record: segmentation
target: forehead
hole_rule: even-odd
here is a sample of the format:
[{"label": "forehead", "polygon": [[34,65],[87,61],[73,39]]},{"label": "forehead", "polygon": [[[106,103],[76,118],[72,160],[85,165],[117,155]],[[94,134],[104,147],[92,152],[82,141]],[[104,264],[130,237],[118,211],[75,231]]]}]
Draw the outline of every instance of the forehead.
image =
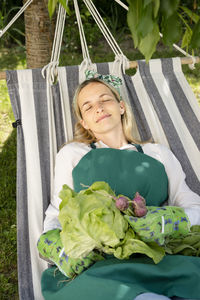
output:
[{"label": "forehead", "polygon": [[109,87],[108,87],[102,83],[96,82],[92,82],[90,83],[84,87],[83,87],[78,96],[78,103],[82,103],[85,101],[91,101],[94,99],[98,98],[102,95],[105,94],[113,96],[113,94]]}]

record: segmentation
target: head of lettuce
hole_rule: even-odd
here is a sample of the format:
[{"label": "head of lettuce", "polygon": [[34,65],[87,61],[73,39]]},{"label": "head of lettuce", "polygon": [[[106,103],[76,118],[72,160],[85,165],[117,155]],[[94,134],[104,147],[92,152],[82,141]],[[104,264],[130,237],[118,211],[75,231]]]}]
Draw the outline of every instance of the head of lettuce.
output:
[{"label": "head of lettuce", "polygon": [[93,250],[97,250],[102,253],[111,254],[120,259],[128,258],[134,253],[141,253],[151,257],[156,264],[164,257],[164,250],[155,243],[150,245],[139,240],[135,235],[124,216],[116,206],[114,198],[115,194],[106,182],[95,182],[89,187],[77,193],[65,185],[59,195],[62,200],[60,205],[59,220],[62,227],[61,238],[66,253],[69,257],[76,258],[81,258],[85,257]]}]

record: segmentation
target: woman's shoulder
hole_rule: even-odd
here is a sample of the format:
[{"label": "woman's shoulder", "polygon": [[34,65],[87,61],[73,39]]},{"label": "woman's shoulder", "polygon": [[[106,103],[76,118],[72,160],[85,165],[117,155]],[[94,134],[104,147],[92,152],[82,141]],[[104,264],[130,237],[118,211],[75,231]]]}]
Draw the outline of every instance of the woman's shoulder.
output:
[{"label": "woman's shoulder", "polygon": [[152,143],[148,142],[150,143],[146,143],[142,145],[143,150],[144,149],[158,151],[158,152],[163,151],[170,151],[169,147],[163,144],[157,143]]},{"label": "woman's shoulder", "polygon": [[57,154],[58,156],[73,155],[82,154],[86,153],[90,150],[90,146],[84,143],[76,142],[69,142],[71,143],[67,143],[62,146]]},{"label": "woman's shoulder", "polygon": [[172,155],[172,153],[169,147],[163,144],[157,143],[145,143],[147,144],[143,144],[142,146],[144,153],[155,157],[160,159],[161,160]]}]

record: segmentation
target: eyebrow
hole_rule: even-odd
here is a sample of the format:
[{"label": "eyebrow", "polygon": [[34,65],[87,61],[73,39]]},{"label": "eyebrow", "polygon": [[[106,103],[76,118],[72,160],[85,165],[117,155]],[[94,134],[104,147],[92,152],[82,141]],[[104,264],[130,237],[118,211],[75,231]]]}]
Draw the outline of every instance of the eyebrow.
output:
[{"label": "eyebrow", "polygon": [[[89,101],[87,101],[84,103],[83,104],[81,107],[82,108],[86,105],[90,103],[92,101],[87,100]],[[99,98],[101,98],[106,95],[108,96],[112,96],[106,93],[104,93],[100,95]]]}]

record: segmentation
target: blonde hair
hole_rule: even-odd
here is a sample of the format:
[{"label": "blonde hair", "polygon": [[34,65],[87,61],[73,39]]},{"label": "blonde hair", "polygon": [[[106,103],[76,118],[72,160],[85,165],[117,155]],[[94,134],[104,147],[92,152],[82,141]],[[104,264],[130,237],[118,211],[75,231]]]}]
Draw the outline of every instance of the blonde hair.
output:
[{"label": "blonde hair", "polygon": [[75,92],[73,100],[73,110],[76,117],[78,121],[75,125],[75,128],[74,137],[73,141],[80,142],[87,144],[91,144],[93,142],[97,142],[97,140],[91,130],[88,130],[83,127],[80,122],[82,118],[81,112],[78,103],[78,98],[79,94],[83,88],[91,83],[99,83],[103,84],[109,88],[115,97],[115,98],[118,102],[123,101],[125,106],[125,111],[121,118],[122,120],[122,126],[125,137],[128,142],[133,143],[141,143],[141,141],[139,141],[135,138],[133,136],[133,132],[137,133],[137,128],[131,109],[128,104],[124,101],[120,99],[120,96],[115,88],[103,81],[97,78],[91,78],[93,79],[86,80],[79,85]]}]

